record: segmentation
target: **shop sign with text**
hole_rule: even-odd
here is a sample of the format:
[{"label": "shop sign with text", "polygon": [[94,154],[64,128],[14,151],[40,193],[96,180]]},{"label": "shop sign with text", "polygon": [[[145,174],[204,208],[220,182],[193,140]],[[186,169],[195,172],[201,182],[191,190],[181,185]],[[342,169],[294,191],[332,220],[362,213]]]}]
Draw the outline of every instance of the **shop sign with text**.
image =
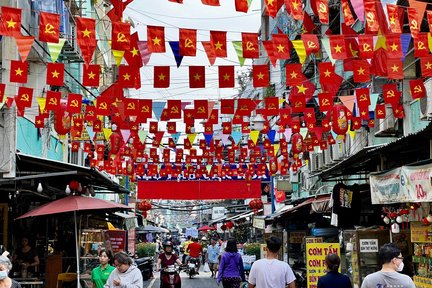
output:
[{"label": "shop sign with text", "polygon": [[340,243],[306,243],[307,281],[307,288],[317,288],[318,278],[326,274],[326,270],[325,257],[329,254],[336,254],[340,256]]}]

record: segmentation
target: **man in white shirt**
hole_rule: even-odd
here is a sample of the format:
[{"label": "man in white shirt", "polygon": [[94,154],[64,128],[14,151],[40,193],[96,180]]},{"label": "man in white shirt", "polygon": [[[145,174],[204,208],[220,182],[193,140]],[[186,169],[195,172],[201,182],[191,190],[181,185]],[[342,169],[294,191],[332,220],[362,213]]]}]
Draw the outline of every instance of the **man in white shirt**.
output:
[{"label": "man in white shirt", "polygon": [[295,276],[290,266],[286,263],[277,259],[278,253],[282,245],[282,241],[278,237],[272,236],[266,240],[267,245],[266,249],[267,251],[267,255],[265,259],[260,259],[253,263],[248,280],[249,284],[248,287],[252,288],[256,287],[261,288],[283,288],[287,287],[291,288],[295,288]]}]

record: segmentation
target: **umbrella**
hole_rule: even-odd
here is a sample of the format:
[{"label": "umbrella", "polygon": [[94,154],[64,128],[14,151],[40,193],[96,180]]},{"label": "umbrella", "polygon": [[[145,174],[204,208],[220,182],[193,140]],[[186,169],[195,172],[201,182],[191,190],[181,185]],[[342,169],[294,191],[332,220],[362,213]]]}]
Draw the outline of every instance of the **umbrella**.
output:
[{"label": "umbrella", "polygon": [[216,228],[206,225],[203,226],[199,228],[198,227],[198,231],[205,231],[216,230]]},{"label": "umbrella", "polygon": [[117,210],[132,209],[125,205],[104,200],[96,198],[87,197],[83,196],[71,195],[45,204],[18,217],[16,220],[25,218],[32,217],[56,214],[71,212],[74,212],[75,230],[76,251],[77,263],[77,271],[78,287],[80,287],[79,276],[79,250],[78,235],[77,220],[76,216],[79,211],[107,210]]}]

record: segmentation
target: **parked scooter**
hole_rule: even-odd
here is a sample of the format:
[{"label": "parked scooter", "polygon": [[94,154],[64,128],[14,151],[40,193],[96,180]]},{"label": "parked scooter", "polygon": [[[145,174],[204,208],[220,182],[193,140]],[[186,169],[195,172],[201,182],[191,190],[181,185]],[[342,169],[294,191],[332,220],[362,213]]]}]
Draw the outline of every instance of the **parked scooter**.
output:
[{"label": "parked scooter", "polygon": [[143,258],[138,258],[134,259],[137,266],[139,270],[140,270],[144,281],[150,279],[153,273],[153,263],[154,265],[153,257],[141,257]]},{"label": "parked scooter", "polygon": [[188,263],[187,266],[186,272],[189,276],[189,278],[193,278],[194,276],[198,274],[198,263],[200,259],[198,258],[190,258]]},{"label": "parked scooter", "polygon": [[306,268],[304,263],[297,261],[296,261],[292,267],[293,272],[296,278],[295,283],[295,287],[298,288],[306,288],[307,286],[307,273]]},{"label": "parked scooter", "polygon": [[181,278],[179,274],[180,268],[181,267],[176,267],[172,265],[166,268],[162,269],[160,279],[161,277],[161,288],[180,288],[181,286]]}]

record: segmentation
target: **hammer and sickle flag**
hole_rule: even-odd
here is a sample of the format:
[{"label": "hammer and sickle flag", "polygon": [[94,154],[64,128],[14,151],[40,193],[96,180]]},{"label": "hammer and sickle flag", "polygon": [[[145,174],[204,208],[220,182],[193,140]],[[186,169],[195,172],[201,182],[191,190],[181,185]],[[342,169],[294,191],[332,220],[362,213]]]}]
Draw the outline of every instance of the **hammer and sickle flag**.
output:
[{"label": "hammer and sickle flag", "polygon": [[46,102],[45,110],[48,111],[58,111],[60,108],[61,93],[59,92],[51,91],[47,91]]},{"label": "hammer and sickle flag", "polygon": [[181,119],[181,104],[182,106],[181,100],[169,100],[167,101],[168,109],[168,118],[171,119]]},{"label": "hammer and sickle flag", "polygon": [[117,22],[112,22],[112,50],[128,51],[130,48],[130,25],[129,23]]},{"label": "hammer and sickle flag", "polygon": [[195,119],[207,119],[208,117],[208,100],[194,100],[195,114]]},{"label": "hammer and sickle flag", "polygon": [[41,11],[39,15],[39,41],[46,42],[54,43],[58,43],[59,41],[60,18],[59,14],[50,13]]},{"label": "hammer and sickle flag", "polygon": [[411,94],[413,99],[417,99],[422,98],[426,96],[426,90],[424,84],[423,79],[413,79],[415,80],[410,80],[409,82]]},{"label": "hammer and sickle flag", "polygon": [[303,40],[306,51],[306,54],[309,55],[312,53],[316,53],[320,51],[320,46],[319,41],[317,35],[313,34],[302,34],[301,37],[302,41]]},{"label": "hammer and sickle flag", "polygon": [[18,94],[15,98],[15,102],[18,108],[21,109],[26,108],[30,108],[32,105],[33,90],[32,88],[22,87],[22,86],[18,88]]},{"label": "hammer and sickle flag", "polygon": [[319,19],[322,24],[328,24],[329,22],[329,15],[328,0],[317,0],[316,3],[316,9],[318,13]]},{"label": "hammer and sickle flag", "polygon": [[378,119],[385,119],[386,117],[386,111],[385,104],[377,104],[375,110],[375,118]]},{"label": "hammer and sickle flag", "polygon": [[374,47],[373,40],[373,35],[360,35],[358,36],[359,44],[359,54],[360,58],[365,59],[369,59],[374,57],[374,53],[373,48]]},{"label": "hammer and sickle flag", "polygon": [[196,56],[196,43],[197,33],[196,29],[179,29],[179,51],[180,55],[185,56]]},{"label": "hammer and sickle flag", "polygon": [[67,111],[72,114],[77,113],[81,113],[82,99],[82,95],[78,94],[70,93],[68,96],[68,98]]},{"label": "hammer and sickle flag", "polygon": [[242,44],[243,58],[259,58],[258,33],[242,33]]}]

